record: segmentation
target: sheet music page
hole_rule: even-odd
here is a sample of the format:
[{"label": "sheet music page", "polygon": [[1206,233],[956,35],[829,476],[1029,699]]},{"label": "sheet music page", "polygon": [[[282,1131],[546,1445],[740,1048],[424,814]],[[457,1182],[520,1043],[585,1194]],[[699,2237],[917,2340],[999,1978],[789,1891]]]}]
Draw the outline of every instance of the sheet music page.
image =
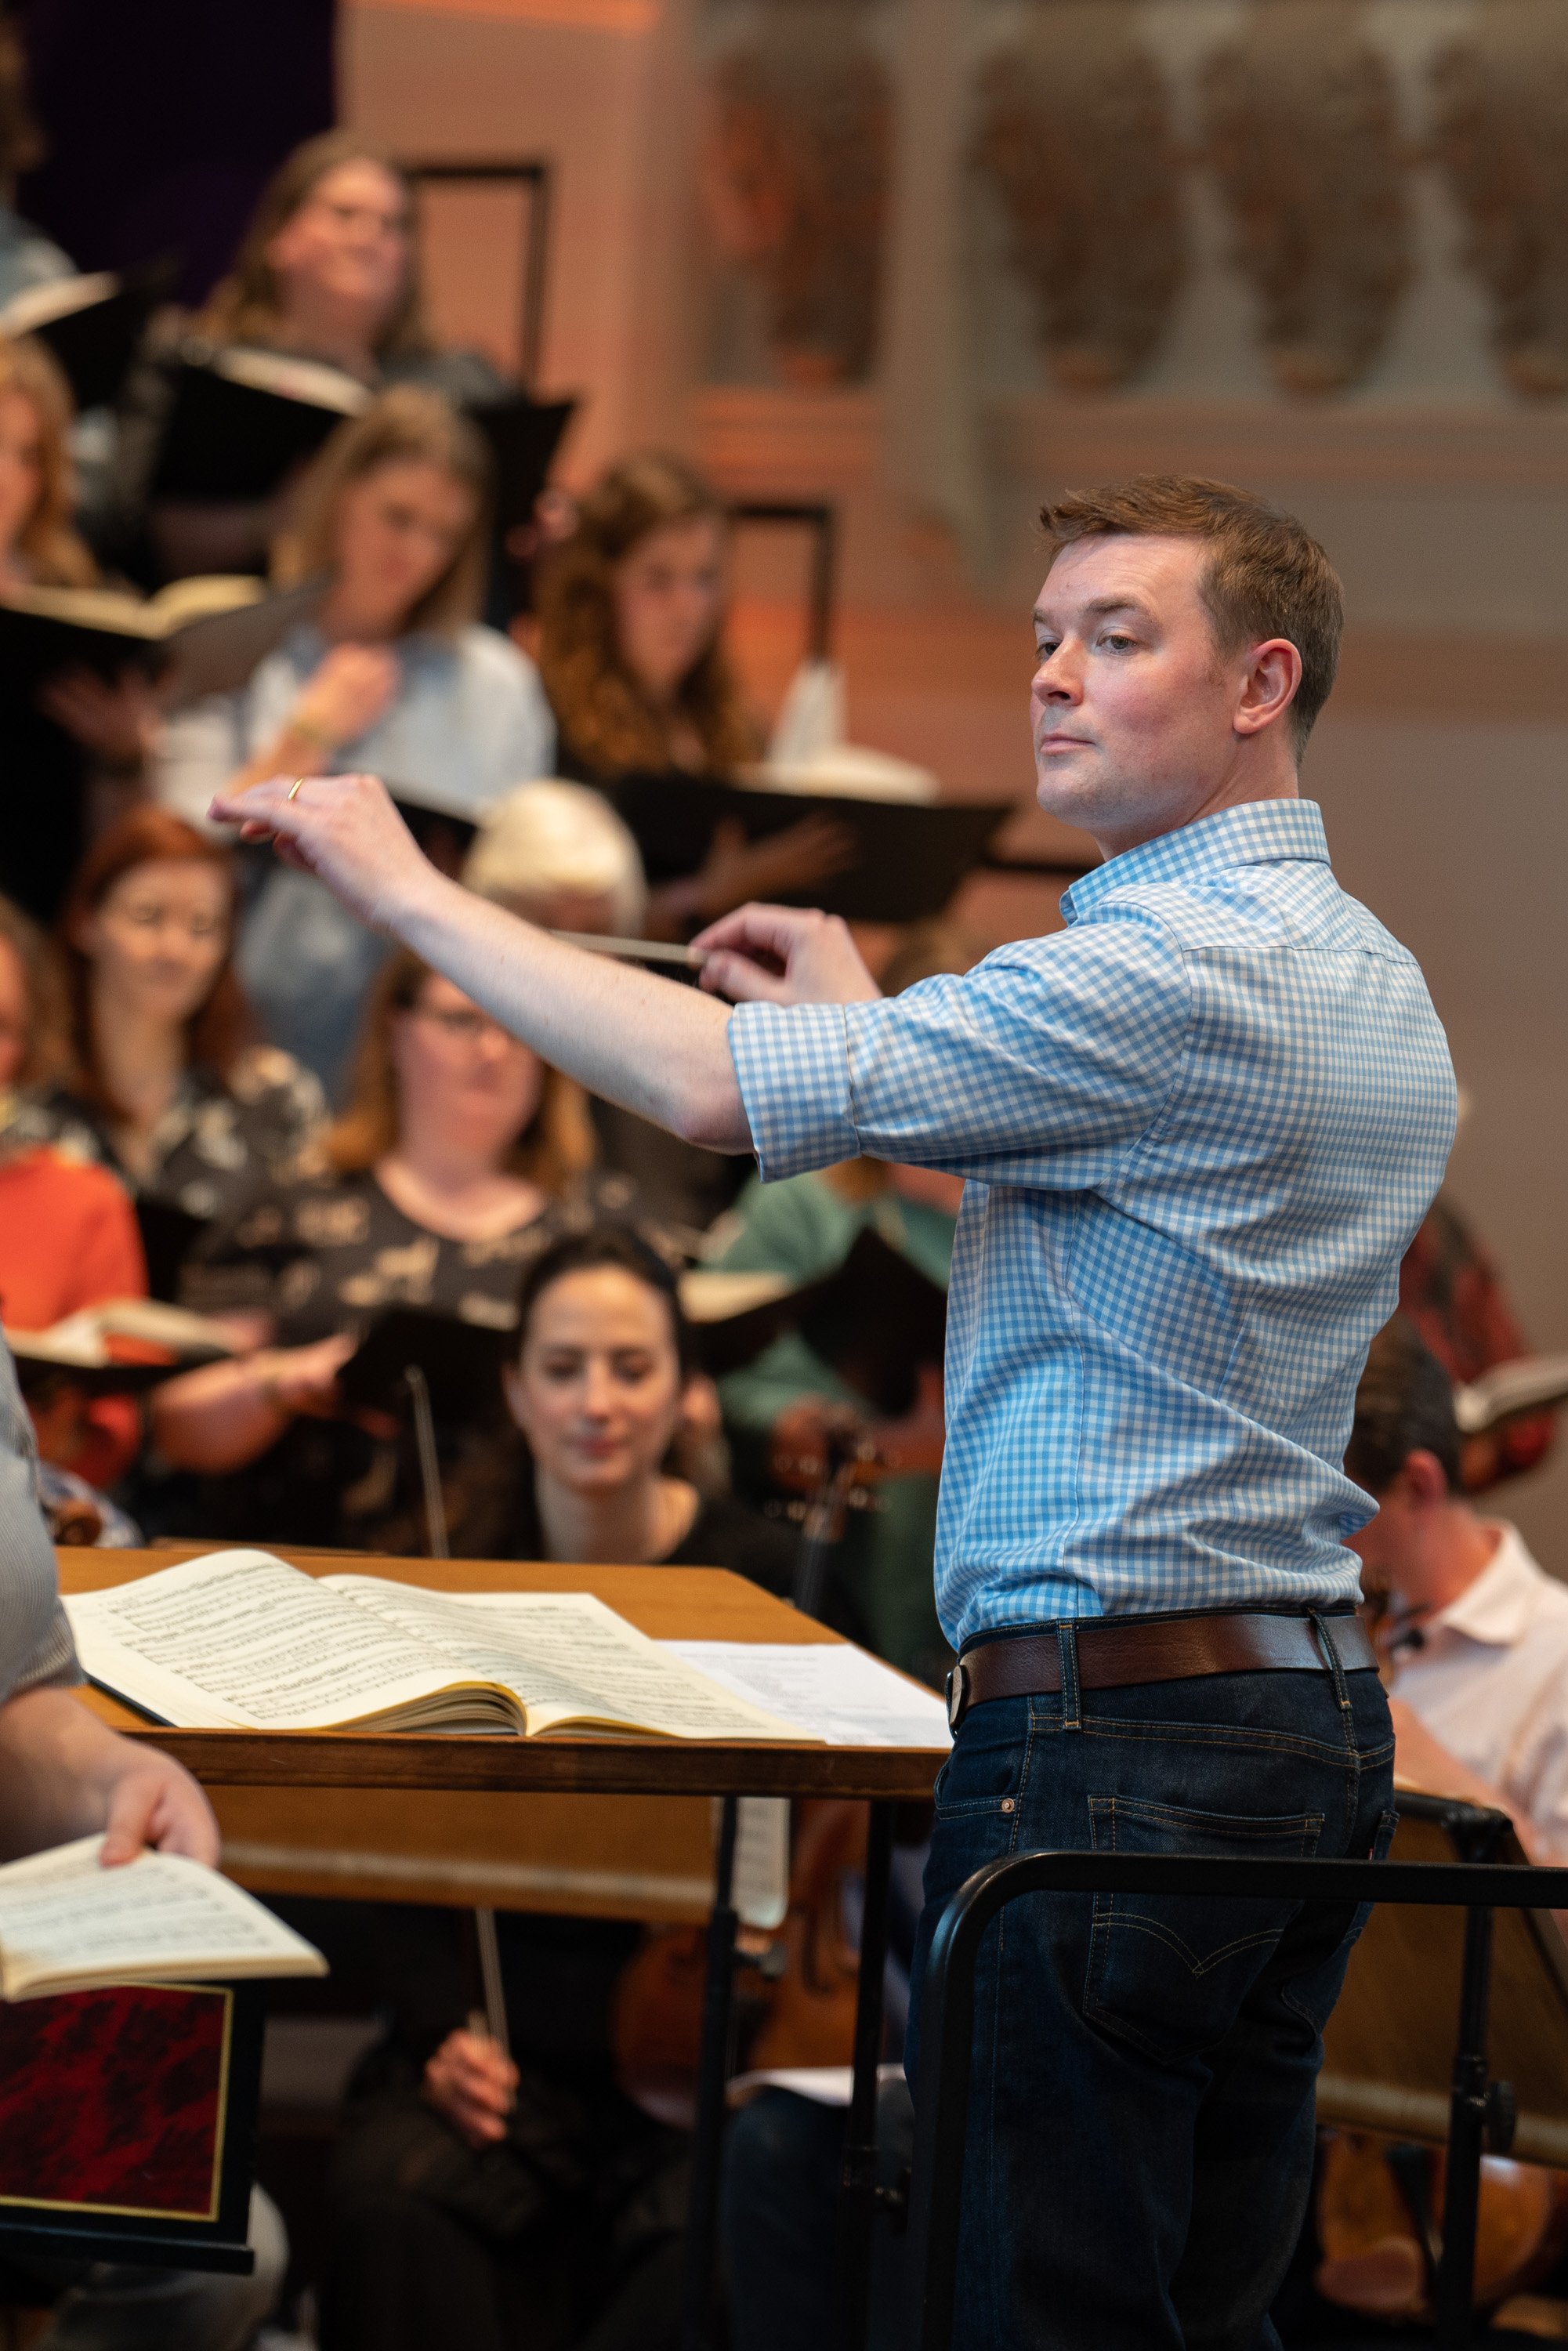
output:
[{"label": "sheet music page", "polygon": [[849,1643],[768,1644],[682,1641],[659,1644],[718,1683],[800,1726],[797,1734],[840,1745],[948,1749],[952,1741],[942,1699]]},{"label": "sheet music page", "polygon": [[302,1729],[340,1725],[431,1696],[453,1681],[452,1670],[392,1622],[350,1604],[324,1580],[314,1579],[264,1552],[229,1549],[116,1587],[65,1600],[79,1656],[89,1676],[179,1727]]},{"label": "sheet music page", "polygon": [[242,1889],[188,1858],[145,1852],[125,1865],[105,1870],[99,1863],[102,1836],[91,1836],[0,1867],[0,1990],[8,2001],[88,1985],[151,1979],[182,1980],[250,1976],[325,1974],[320,1954]]},{"label": "sheet music page", "polygon": [[813,1738],[669,1653],[669,1646],[651,1640],[595,1596],[585,1593],[446,1593],[377,1578],[344,1575],[326,1579],[333,1588],[468,1673],[504,1682],[528,1709],[532,1729],[582,1716],[674,1737],[714,1740]]}]

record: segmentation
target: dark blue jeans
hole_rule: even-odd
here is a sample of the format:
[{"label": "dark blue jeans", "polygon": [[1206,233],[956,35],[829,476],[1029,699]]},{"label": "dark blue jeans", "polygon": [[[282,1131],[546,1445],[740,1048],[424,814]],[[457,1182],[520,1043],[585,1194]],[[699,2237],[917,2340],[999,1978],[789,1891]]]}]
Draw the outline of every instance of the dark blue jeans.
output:
[{"label": "dark blue jeans", "polygon": [[[1266,2351],[1279,2342],[1267,2313],[1295,2245],[1309,2191],[1322,2029],[1337,1997],[1360,1916],[1329,1907],[1064,1894],[1025,1897],[1005,1909],[981,1948],[967,2137],[955,2351]],[[1391,1718],[1374,1672],[1227,1675],[1058,1697],[997,1700],[970,1709],[938,1782],[906,2064],[918,2095],[918,1998],[928,1935],[954,1891],[981,1865],[1025,1850],[1064,1849],[1267,1857],[1381,1855],[1393,1831]]]}]

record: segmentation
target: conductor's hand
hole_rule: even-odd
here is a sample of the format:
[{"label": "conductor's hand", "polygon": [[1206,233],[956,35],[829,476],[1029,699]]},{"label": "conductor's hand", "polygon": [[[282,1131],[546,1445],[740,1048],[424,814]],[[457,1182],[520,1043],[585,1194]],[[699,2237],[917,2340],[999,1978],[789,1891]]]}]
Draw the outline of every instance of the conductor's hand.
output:
[{"label": "conductor's hand", "polygon": [[119,1768],[110,1768],[107,1789],[108,1802],[101,1860],[108,1867],[131,1861],[144,1846],[189,1857],[211,1867],[217,1865],[220,1847],[218,1826],[207,1799],[197,1782],[173,1759],[157,1750],[126,1740],[117,1740]]},{"label": "conductor's hand", "polygon": [[318,876],[355,915],[372,928],[389,932],[433,890],[444,885],[419,851],[381,780],[365,773],[298,779],[279,775],[242,790],[219,792],[209,810],[214,820],[238,826],[246,841],[272,841],[284,862]]},{"label": "conductor's hand", "polygon": [[518,2072],[496,2040],[461,2028],[450,2033],[425,2067],[423,2095],[473,2147],[481,2147],[502,2140],[514,2105]]},{"label": "conductor's hand", "polygon": [[881,993],[842,919],[815,911],[750,904],[710,925],[692,941],[694,950],[704,956],[700,985],[737,1001],[762,1000],[783,1004],[861,1002],[879,999]]}]

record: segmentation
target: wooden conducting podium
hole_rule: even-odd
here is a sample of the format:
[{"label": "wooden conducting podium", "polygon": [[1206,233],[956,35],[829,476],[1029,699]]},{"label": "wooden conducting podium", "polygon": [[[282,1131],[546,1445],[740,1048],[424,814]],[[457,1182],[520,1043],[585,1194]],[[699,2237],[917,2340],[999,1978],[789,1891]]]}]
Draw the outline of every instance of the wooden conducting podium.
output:
[{"label": "wooden conducting podium", "polygon": [[[88,1700],[117,1729],[150,1739],[183,1761],[207,1788],[225,1830],[228,1866],[253,1889],[664,1919],[708,1917],[708,1967],[694,2146],[685,2344],[704,2340],[714,2243],[736,1925],[730,1889],[738,1796],[863,1798],[871,1809],[852,2100],[846,2148],[846,2295],[863,2303],[864,2256],[875,2199],[875,2097],[894,1808],[929,1799],[941,1750],[755,1740],[727,1742],[559,1734],[541,1739],[456,1733],[167,1729],[94,1690]],[[734,1574],[716,1569],[429,1561],[281,1549],[275,1554],[314,1575],[348,1569],[447,1591],[588,1591],[653,1638],[781,1644],[831,1643],[840,1637]],[[61,1587],[68,1595],[124,1583],[216,1548],[209,1542],[142,1551],[62,1550]],[[723,1806],[716,1847],[713,1800]]]}]

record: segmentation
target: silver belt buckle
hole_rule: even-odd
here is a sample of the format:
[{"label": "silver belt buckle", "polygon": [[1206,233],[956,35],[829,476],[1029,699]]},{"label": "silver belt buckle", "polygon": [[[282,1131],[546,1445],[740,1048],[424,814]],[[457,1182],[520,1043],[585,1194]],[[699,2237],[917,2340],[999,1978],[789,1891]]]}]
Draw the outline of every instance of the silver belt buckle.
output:
[{"label": "silver belt buckle", "polygon": [[949,1730],[956,1734],[967,1711],[969,1701],[968,1676],[961,1658],[947,1673],[946,1679],[946,1711]]}]

